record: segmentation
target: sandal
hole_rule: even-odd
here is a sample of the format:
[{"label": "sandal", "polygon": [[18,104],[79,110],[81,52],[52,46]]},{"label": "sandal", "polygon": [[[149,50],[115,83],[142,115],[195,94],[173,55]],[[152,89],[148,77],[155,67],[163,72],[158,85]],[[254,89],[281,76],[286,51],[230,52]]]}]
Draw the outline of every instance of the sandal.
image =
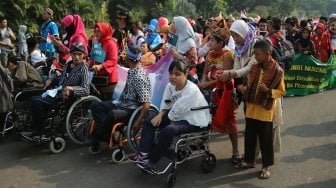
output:
[{"label": "sandal", "polygon": [[271,174],[270,173],[269,168],[266,168],[262,169],[262,170],[259,175],[259,178],[262,179],[269,179]]},{"label": "sandal", "polygon": [[242,159],[240,155],[232,155],[232,163],[234,167],[235,168],[239,168],[240,164],[242,163]]},{"label": "sandal", "polygon": [[253,163],[246,163],[248,162],[241,161],[238,166],[237,168],[244,169],[255,168],[255,165],[257,164]]}]

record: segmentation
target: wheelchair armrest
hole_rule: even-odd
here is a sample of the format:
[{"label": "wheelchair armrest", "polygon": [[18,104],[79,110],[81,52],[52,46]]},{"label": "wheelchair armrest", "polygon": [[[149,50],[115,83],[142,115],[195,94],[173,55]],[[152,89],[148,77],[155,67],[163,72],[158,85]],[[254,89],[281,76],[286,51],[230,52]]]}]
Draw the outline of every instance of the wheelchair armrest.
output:
[{"label": "wheelchair armrest", "polygon": [[15,95],[15,101],[24,101],[29,99],[33,96],[43,95],[41,94],[45,92],[45,89],[35,88],[25,88],[19,92]]},{"label": "wheelchair armrest", "polygon": [[46,90],[42,88],[35,88],[31,87],[33,88],[25,88],[20,92],[29,93],[39,92],[43,92]]},{"label": "wheelchair armrest", "polygon": [[201,106],[199,107],[195,107],[191,108],[191,111],[195,111],[199,110],[208,109],[211,107],[209,106]]}]

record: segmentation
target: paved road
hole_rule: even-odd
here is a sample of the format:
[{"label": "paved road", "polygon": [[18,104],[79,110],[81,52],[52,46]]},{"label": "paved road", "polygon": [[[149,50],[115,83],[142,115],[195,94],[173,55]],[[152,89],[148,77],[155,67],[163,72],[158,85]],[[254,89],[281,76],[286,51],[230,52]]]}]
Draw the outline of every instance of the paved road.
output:
[{"label": "paved road", "polygon": [[[217,159],[216,169],[211,174],[203,174],[200,169],[200,160],[192,160],[180,166],[175,187],[301,187],[316,188],[335,187],[336,183],[336,103],[335,90],[302,97],[295,97],[285,98],[284,117],[285,125],[282,130],[283,149],[281,153],[276,154],[276,164],[271,169],[272,177],[267,180],[258,180],[257,175],[260,165],[256,169],[242,170],[234,169],[230,163],[231,147],[227,136],[217,134],[212,137],[211,148]],[[117,165],[110,160],[110,152],[106,151],[97,156],[90,155],[87,148],[72,144],[68,140],[66,149],[62,154],[54,155],[49,153],[47,145],[34,146],[7,136],[5,141],[0,144],[0,188],[7,188],[33,187],[37,188],[52,187],[70,187],[74,188],[95,187],[116,187],[120,188],[129,187],[166,187],[166,175],[158,176],[146,175],[133,165],[127,161]],[[244,121],[241,114],[239,114],[240,130],[244,129]],[[243,135],[240,135],[239,141],[243,144]],[[239,145],[242,152],[243,150],[242,144]]]}]

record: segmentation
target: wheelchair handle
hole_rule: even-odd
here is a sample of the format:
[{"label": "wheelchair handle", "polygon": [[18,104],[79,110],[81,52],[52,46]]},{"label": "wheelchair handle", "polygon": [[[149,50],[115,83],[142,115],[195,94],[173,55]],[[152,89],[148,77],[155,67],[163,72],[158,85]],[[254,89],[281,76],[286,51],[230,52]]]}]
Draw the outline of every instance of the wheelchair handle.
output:
[{"label": "wheelchair handle", "polygon": [[211,107],[209,106],[201,106],[199,107],[195,107],[191,108],[191,111],[201,110],[205,109],[209,109]]}]

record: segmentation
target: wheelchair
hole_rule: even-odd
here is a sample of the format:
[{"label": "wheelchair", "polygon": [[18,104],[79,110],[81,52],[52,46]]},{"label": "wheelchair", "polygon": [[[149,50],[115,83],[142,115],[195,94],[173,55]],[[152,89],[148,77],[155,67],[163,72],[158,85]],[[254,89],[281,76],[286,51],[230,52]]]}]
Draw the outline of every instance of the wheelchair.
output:
[{"label": "wheelchair", "polygon": [[[125,160],[126,155],[124,149],[124,148],[127,142],[129,146],[133,151],[137,151],[140,141],[141,129],[134,127],[134,123],[137,119],[141,112],[141,106],[136,109],[135,109],[130,117],[127,121],[115,123],[112,127],[111,133],[109,134],[108,143],[108,148],[113,151],[112,152],[111,158],[113,162],[118,163],[119,163]],[[159,110],[155,105],[151,104],[149,110],[148,108],[147,116],[154,116],[158,114]],[[100,152],[101,151],[95,152],[93,151],[91,145],[89,148],[89,152],[92,154],[96,154]],[[91,134],[93,130],[96,123],[92,122],[90,130]]]},{"label": "wheelchair", "polygon": [[[216,156],[210,152],[209,145],[210,137],[212,133],[211,122],[209,122],[208,126],[204,127],[199,131],[190,133],[182,134],[174,138],[170,148],[164,156],[170,161],[164,165],[161,169],[154,173],[154,175],[161,175],[165,174],[170,170],[168,175],[166,181],[169,187],[172,187],[176,181],[177,169],[179,165],[189,160],[197,158],[201,158],[201,169],[203,173],[210,173],[215,169],[216,165]],[[206,109],[210,109],[210,114],[214,114],[213,113],[217,107],[216,99],[216,95],[220,95],[222,91],[218,88],[214,88],[209,97],[209,106],[204,106],[193,108],[191,108],[191,111],[201,110]],[[136,142],[130,142],[138,153],[139,145],[139,138]],[[143,169],[143,166],[137,164],[141,169],[144,173],[150,173]],[[156,136],[159,135],[159,129],[155,134]]]},{"label": "wheelchair", "polygon": [[[59,153],[63,151],[65,147],[65,142],[64,138],[68,136],[73,140],[77,141],[78,139],[80,142],[82,137],[87,138],[82,135],[87,135],[85,128],[93,119],[90,115],[90,105],[92,101],[99,101],[101,100],[97,97],[89,95],[89,96],[82,97],[74,99],[65,103],[61,102],[54,108],[48,109],[47,117],[44,128],[44,132],[46,132],[46,137],[34,138],[19,137],[24,140],[36,144],[49,143],[49,148],[52,153]],[[0,133],[3,137],[8,131],[14,130],[15,135],[21,132],[31,130],[31,115],[27,103],[31,97],[40,95],[46,90],[42,89],[28,88],[30,89],[25,89],[17,93],[14,98],[14,107],[11,111],[7,113],[2,131]]]},{"label": "wheelchair", "polygon": [[[16,135],[23,131],[31,130],[31,115],[27,103],[29,99],[33,96],[37,96],[42,94],[46,90],[42,89],[30,88],[26,88],[16,94],[13,101],[14,105],[13,110],[7,113],[1,134],[3,136],[9,131],[13,130]],[[60,120],[64,113],[63,106],[60,106],[48,112],[48,117],[46,121],[47,126],[44,128],[48,131],[48,136],[46,137],[35,138],[29,139],[21,137],[20,138],[30,142],[38,144],[45,143],[49,142],[49,148],[52,153],[59,153],[63,150],[65,146],[65,142],[63,136],[58,131],[60,126],[56,122],[56,116],[59,114]]]},{"label": "wheelchair", "polygon": [[22,90],[15,94],[14,93],[13,104],[13,109],[6,114],[5,120],[2,129],[0,133],[2,138],[3,137],[4,137],[6,133],[11,132],[9,131],[17,130],[21,131],[25,129],[25,127],[30,127],[31,125],[30,113],[27,107],[27,101],[33,96],[42,94],[44,91],[43,89],[27,88]]},{"label": "wheelchair", "polygon": [[[167,173],[171,169],[167,177],[167,183],[170,188],[175,184],[176,180],[177,169],[178,165],[179,165],[189,160],[197,158],[202,158],[201,166],[201,170],[205,173],[210,173],[215,169],[216,163],[216,159],[215,155],[210,152],[209,146],[209,142],[212,130],[211,129],[211,124],[207,124],[209,125],[197,132],[188,133],[180,135],[174,138],[171,146],[169,150],[165,155],[166,159],[167,157],[169,161],[163,168],[154,173],[154,175],[162,175]],[[206,109],[210,106],[203,106],[205,107],[193,108],[191,109],[192,111],[197,110]],[[141,168],[143,172],[147,173],[141,165],[136,165]],[[160,133],[156,133],[157,136]]]}]

